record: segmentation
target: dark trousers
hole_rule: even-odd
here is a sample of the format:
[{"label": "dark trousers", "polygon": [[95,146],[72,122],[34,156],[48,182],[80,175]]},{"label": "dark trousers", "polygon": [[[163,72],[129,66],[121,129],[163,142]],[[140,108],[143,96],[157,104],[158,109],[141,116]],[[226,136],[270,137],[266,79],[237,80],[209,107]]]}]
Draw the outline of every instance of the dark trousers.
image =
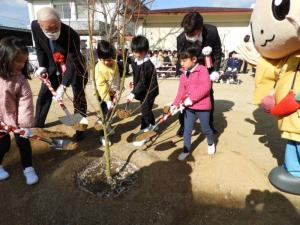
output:
[{"label": "dark trousers", "polygon": [[141,121],[141,129],[145,129],[146,128],[150,126],[148,125],[153,125],[155,124],[155,120],[154,115],[152,111],[153,106],[154,104],[154,100],[156,99],[146,99],[145,101],[141,101],[141,114],[142,112]]},{"label": "dark trousers", "polygon": [[[52,101],[52,97],[53,97],[46,85],[42,84],[41,88],[39,92],[36,104],[35,127],[43,128],[44,127],[48,112],[50,108]],[[81,114],[85,117],[86,117],[87,108],[87,104],[84,89],[87,82],[87,78],[84,76],[76,76],[75,80],[72,83],[73,98],[74,112],[77,113],[77,112]],[[53,75],[54,76],[50,76],[50,81],[54,89],[57,89],[61,82],[60,83],[61,78],[59,76]]]},{"label": "dark trousers", "polygon": [[243,65],[243,69],[242,73],[245,73],[243,74],[247,73],[248,63],[246,61],[242,61],[244,62]]},{"label": "dark trousers", "polygon": [[227,80],[232,78],[235,82],[237,79],[237,72],[228,71],[227,70],[221,78],[223,81],[227,81]]},{"label": "dark trousers", "polygon": [[[28,167],[32,166],[32,150],[30,142],[27,138],[24,138],[17,134],[15,134],[16,143],[18,147],[20,152],[21,160],[23,168],[24,170],[27,166]],[[5,133],[0,133],[0,164],[2,164],[3,159],[5,155],[9,150],[11,145],[11,139],[9,134]]]},{"label": "dark trousers", "polygon": [[[215,131],[214,122],[214,93],[213,89],[211,89],[210,94],[211,105],[212,107],[210,111],[209,122],[209,124],[212,130]],[[185,122],[184,124],[185,114],[185,110],[183,110],[183,113],[179,113],[179,119],[180,125],[184,130],[184,126]]]},{"label": "dark trousers", "polygon": [[208,111],[204,111],[187,109],[185,110],[184,119],[184,152],[189,152],[191,147],[191,136],[196,119],[199,118],[200,122],[201,129],[207,139],[208,145],[212,145],[214,142],[214,138],[213,131],[210,126],[209,123],[210,112]]}]

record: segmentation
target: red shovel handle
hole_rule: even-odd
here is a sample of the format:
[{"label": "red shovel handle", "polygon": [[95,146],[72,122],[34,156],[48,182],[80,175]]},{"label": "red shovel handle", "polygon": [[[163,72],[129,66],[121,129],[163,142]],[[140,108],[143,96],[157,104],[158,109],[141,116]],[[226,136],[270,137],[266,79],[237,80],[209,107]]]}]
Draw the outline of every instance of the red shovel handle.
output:
[{"label": "red shovel handle", "polygon": [[[54,97],[56,96],[56,92],[52,86],[52,85],[48,77],[49,77],[48,73],[44,73],[43,75],[37,77],[47,86],[47,87]],[[66,108],[62,100],[60,100],[62,99],[58,100],[58,102],[62,109],[65,109]]]}]

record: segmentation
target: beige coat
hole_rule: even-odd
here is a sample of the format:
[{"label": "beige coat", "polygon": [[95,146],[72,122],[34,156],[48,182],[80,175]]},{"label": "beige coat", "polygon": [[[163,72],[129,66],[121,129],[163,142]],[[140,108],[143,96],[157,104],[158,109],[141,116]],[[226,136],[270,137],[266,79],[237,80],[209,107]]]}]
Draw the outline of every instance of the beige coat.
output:
[{"label": "beige coat", "polygon": [[[258,63],[256,76],[255,87],[254,103],[259,104],[263,98],[269,94],[273,88],[276,80],[277,82],[275,89],[275,97],[276,103],[279,103],[288,93],[291,89],[292,84],[294,76],[298,63],[300,63],[300,51],[280,60],[268,60],[261,58]],[[300,142],[300,118],[297,112],[290,115],[278,118],[278,127],[282,132],[282,137],[286,139]],[[300,92],[300,70],[296,76],[296,80],[294,88],[294,92],[296,93]]]}]

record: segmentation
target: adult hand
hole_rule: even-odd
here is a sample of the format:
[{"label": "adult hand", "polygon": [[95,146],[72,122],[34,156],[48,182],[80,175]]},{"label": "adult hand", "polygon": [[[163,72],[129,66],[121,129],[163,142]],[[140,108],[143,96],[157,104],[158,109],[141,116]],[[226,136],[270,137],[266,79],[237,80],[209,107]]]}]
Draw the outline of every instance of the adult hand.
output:
[{"label": "adult hand", "polygon": [[56,92],[56,96],[55,96],[52,98],[56,101],[63,100],[63,98],[65,91],[66,87],[65,86],[61,84],[57,89]]},{"label": "adult hand", "polygon": [[202,49],[202,54],[206,56],[210,55],[212,51],[212,48],[209,46],[207,46]]},{"label": "adult hand", "polygon": [[213,71],[210,75],[210,79],[211,81],[215,81],[219,80],[220,76],[220,75],[217,71]]},{"label": "adult hand", "polygon": [[131,93],[126,97],[128,98],[126,98],[128,102],[132,102],[134,100],[135,96],[133,93]]},{"label": "adult hand", "polygon": [[34,76],[39,77],[37,76],[41,76],[47,72],[47,69],[44,67],[40,67],[34,72]]},{"label": "adult hand", "polygon": [[191,97],[187,97],[184,101],[183,105],[186,107],[188,107],[192,105],[193,104],[191,99],[189,98]]}]

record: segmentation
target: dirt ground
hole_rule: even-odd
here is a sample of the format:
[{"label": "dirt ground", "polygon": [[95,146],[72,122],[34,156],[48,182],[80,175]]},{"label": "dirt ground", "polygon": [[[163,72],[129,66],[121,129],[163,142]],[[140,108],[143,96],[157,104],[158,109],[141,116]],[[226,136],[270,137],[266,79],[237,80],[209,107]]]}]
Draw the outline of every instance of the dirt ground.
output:
[{"label": "dirt ground", "polygon": [[[160,127],[160,135],[146,146],[139,148],[133,146],[130,142],[134,133],[139,130],[140,117],[138,112],[127,119],[114,123],[117,132],[112,138],[112,155],[131,162],[139,167],[141,179],[132,189],[113,199],[100,198],[81,190],[77,187],[75,180],[76,173],[92,160],[103,157],[103,151],[99,141],[98,134],[93,128],[97,106],[92,93],[92,84],[87,85],[90,124],[84,141],[80,142],[75,151],[54,151],[49,149],[47,145],[39,142],[33,142],[33,162],[41,181],[33,187],[27,186],[23,177],[17,149],[13,146],[3,163],[11,175],[10,179],[0,183],[0,224],[10,225],[55,225],[177,225],[200,225],[204,224],[225,225],[263,224],[268,225],[297,225],[300,220],[300,197],[283,193],[272,187],[267,178],[268,172],[283,161],[284,146],[285,142],[281,139],[273,118],[251,104],[254,80],[250,75],[241,75],[242,85],[214,84],[215,96],[215,124],[219,133],[217,137],[217,153],[212,156],[207,156],[207,145],[197,123],[193,137],[193,151],[186,162],[178,162],[177,157],[183,147],[182,139],[175,136],[179,124],[174,117]],[[53,137],[71,138],[74,133],[73,129],[60,124],[56,117],[64,115],[57,105],[53,103],[48,118],[46,131],[40,133]],[[171,102],[177,91],[178,79],[159,80],[160,92],[154,110],[156,117],[161,115],[163,106]],[[35,99],[40,85],[38,79],[31,82]],[[133,109],[138,103],[129,106]]]}]

